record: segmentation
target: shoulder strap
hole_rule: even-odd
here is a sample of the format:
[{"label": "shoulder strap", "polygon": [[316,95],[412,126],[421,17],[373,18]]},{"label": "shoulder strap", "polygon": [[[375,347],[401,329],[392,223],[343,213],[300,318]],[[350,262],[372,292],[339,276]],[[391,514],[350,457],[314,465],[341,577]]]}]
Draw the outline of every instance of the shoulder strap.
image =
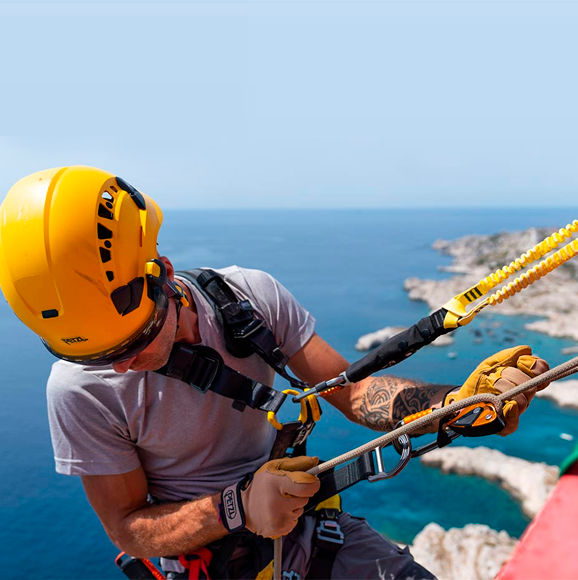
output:
[{"label": "shoulder strap", "polygon": [[178,271],[176,275],[186,279],[198,289],[212,306],[218,321],[223,328],[226,346],[229,353],[238,358],[245,358],[255,353],[293,386],[302,390],[307,387],[306,383],[290,375],[285,368],[289,358],[280,349],[272,332],[266,325],[264,321],[256,317],[254,309],[248,300],[239,300],[231,288],[220,274],[210,269],[196,269],[191,271]]}]

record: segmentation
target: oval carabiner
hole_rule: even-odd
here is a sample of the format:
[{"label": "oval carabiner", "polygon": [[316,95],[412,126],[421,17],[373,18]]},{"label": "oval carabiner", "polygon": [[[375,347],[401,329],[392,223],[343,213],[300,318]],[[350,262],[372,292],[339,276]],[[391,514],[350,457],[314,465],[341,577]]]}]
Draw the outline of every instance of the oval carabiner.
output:
[{"label": "oval carabiner", "polygon": [[377,474],[368,476],[368,481],[373,482],[386,479],[389,479],[399,474],[405,467],[411,458],[412,447],[410,438],[405,433],[398,438],[397,442],[399,446],[400,459],[397,465],[392,469],[388,471],[384,470],[383,458],[381,454],[382,447],[376,447],[374,451],[376,456]]}]

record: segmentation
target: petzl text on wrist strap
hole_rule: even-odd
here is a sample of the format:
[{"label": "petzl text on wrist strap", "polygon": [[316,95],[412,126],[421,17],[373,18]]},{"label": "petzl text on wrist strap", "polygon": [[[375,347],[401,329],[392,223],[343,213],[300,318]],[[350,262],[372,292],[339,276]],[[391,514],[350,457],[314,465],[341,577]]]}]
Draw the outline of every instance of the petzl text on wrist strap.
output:
[{"label": "petzl text on wrist strap", "polygon": [[228,531],[233,532],[239,531],[245,527],[245,516],[242,503],[241,492],[252,479],[252,475],[248,475],[238,482],[231,485],[224,489],[221,495],[221,501],[219,505],[219,515],[221,522]]}]

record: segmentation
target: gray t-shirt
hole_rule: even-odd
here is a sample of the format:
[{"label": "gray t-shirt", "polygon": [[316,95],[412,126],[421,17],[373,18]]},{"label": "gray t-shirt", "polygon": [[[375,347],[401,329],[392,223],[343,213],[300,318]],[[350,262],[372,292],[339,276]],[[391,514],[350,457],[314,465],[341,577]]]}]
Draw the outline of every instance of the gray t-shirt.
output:
[{"label": "gray t-shirt", "polygon": [[[233,409],[231,400],[210,392],[203,394],[183,382],[154,373],[129,371],[125,374],[117,374],[109,367],[90,367],[59,361],[53,365],[47,388],[49,419],[57,472],[70,475],[109,475],[126,473],[142,466],[146,474],[151,495],[161,500],[176,501],[217,492],[267,462],[276,433],[263,412],[247,408],[242,412]],[[315,320],[280,283],[265,272],[231,266],[220,271],[239,298],[250,300],[256,312],[273,332],[282,351],[291,358],[313,336]],[[271,387],[276,375],[256,354],[244,359],[233,358],[226,350],[221,328],[209,303],[196,289],[187,283],[193,295],[198,314],[201,344],[217,349],[229,367]]]}]

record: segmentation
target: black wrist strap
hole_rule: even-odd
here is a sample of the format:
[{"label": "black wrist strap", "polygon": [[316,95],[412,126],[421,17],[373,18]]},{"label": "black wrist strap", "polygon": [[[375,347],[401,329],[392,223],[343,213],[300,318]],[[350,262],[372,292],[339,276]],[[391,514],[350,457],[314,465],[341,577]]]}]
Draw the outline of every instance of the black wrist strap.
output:
[{"label": "black wrist strap", "polygon": [[245,515],[242,502],[241,491],[245,489],[252,480],[253,475],[249,474],[239,481],[231,485],[224,489],[221,495],[221,501],[219,505],[219,514],[221,522],[228,532],[237,532],[245,527]]}]

